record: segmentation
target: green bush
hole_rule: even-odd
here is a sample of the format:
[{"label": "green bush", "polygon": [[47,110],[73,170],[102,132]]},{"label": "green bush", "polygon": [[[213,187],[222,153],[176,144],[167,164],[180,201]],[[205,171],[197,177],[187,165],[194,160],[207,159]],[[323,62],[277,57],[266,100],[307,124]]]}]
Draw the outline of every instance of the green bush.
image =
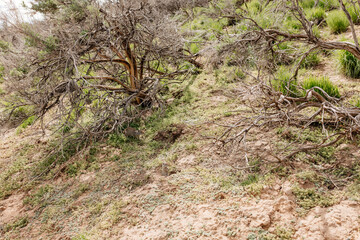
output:
[{"label": "green bush", "polygon": [[315,52],[311,52],[303,61],[300,66],[302,68],[307,68],[307,69],[317,66],[320,62],[320,58],[319,58],[317,53]]},{"label": "green bush", "polygon": [[346,31],[349,25],[349,22],[344,12],[340,10],[334,10],[329,13],[326,19],[326,21],[332,32],[337,34]]},{"label": "green bush", "polygon": [[341,68],[345,75],[354,78],[360,78],[360,60],[355,57],[354,55],[349,52],[345,50],[341,50],[340,52],[339,50],[339,55],[338,57]]},{"label": "green bush", "polygon": [[[322,89],[330,96],[339,98],[341,96],[339,91],[338,87],[331,82],[328,77],[318,77],[312,76],[304,80],[302,85],[304,89],[310,89],[316,86]],[[314,90],[322,95],[324,94],[320,91],[316,89]]]},{"label": "green bush", "polygon": [[284,67],[280,67],[276,74],[275,73],[275,78],[273,82],[273,87],[274,85],[275,90],[282,92],[284,95],[293,96],[298,96],[299,94],[297,87],[298,84],[296,80],[293,80],[291,81],[292,74],[291,73],[288,69]]}]

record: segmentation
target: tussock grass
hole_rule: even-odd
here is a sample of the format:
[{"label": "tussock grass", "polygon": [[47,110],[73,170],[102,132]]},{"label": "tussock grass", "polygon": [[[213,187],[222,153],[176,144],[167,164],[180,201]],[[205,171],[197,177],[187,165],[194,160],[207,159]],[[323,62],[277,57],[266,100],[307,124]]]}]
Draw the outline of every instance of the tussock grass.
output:
[{"label": "tussock grass", "polygon": [[[331,82],[328,77],[319,77],[311,76],[303,81],[303,88],[308,89],[310,89],[316,86],[317,87],[321,88],[330,96],[339,98],[341,96],[339,91],[338,87]],[[319,90],[315,89],[315,91],[323,95]]]},{"label": "tussock grass", "polygon": [[360,24],[360,9],[358,8],[354,8],[356,7],[352,6],[347,9],[349,13],[354,24]]},{"label": "tussock grass", "polygon": [[349,22],[344,12],[340,10],[334,10],[329,13],[326,19],[327,24],[330,28],[330,29],[333,33],[338,34],[346,31],[349,26]]},{"label": "tussock grass", "polygon": [[313,52],[309,54],[304,60],[301,64],[300,67],[303,68],[309,69],[314,67],[318,65],[319,65],[320,61],[320,59],[317,53],[315,52]]},{"label": "tussock grass", "polygon": [[[339,5],[337,0],[320,0],[318,3],[317,7],[319,7],[327,11],[334,9],[336,9]],[[305,9],[313,8],[315,5],[315,0],[303,0],[301,1],[300,2],[300,6]]]},{"label": "tussock grass", "polygon": [[325,20],[325,10],[323,8],[317,7],[316,8],[312,8],[307,10],[306,13],[307,16],[309,20],[313,21],[317,21],[319,22],[323,20],[324,18]]},{"label": "tussock grass", "polygon": [[297,87],[298,84],[296,80],[291,80],[292,75],[290,71],[286,68],[281,66],[275,75],[275,78],[273,82],[273,87],[274,85],[275,90],[282,92],[284,95],[293,96],[298,96],[298,92]]},{"label": "tussock grass", "polygon": [[354,55],[347,51],[343,50],[342,50],[340,51],[339,52],[338,58],[340,65],[341,69],[345,75],[354,78],[360,78],[360,60],[355,57]]}]

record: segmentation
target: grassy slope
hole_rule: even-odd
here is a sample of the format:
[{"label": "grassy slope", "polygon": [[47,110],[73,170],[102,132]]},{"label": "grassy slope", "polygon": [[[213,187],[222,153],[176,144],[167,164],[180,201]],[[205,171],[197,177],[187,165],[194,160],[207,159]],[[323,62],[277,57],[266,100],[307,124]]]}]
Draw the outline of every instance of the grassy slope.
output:
[{"label": "grassy slope", "polygon": [[[0,239],[217,239],[309,239],[315,236],[326,237],[330,239],[357,238],[359,225],[356,215],[360,213],[358,201],[358,162],[360,155],[356,144],[346,142],[308,154],[299,154],[290,163],[274,164],[270,153],[294,140],[298,144],[318,142],[322,135],[320,127],[303,131],[295,128],[266,127],[248,135],[249,164],[253,168],[246,168],[242,148],[229,156],[227,150],[212,144],[213,140],[204,136],[218,136],[225,129],[215,123],[230,123],[250,115],[250,109],[244,104],[253,96],[241,95],[245,90],[243,82],[252,83],[248,78],[233,82],[232,68],[222,67],[216,71],[206,71],[194,77],[183,96],[173,100],[168,110],[161,116],[154,115],[149,122],[140,124],[145,133],[140,140],[127,139],[122,136],[111,136],[108,140],[94,144],[74,155],[74,149],[65,147],[63,157],[56,161],[49,154],[54,136],[41,136],[39,125],[35,125],[17,133],[14,129],[2,137],[0,151]],[[339,85],[341,93],[352,91],[348,99],[355,98],[360,89],[355,80],[345,78],[340,72],[328,71],[336,66],[333,56],[324,56],[320,65],[316,69],[301,71],[301,78],[311,73],[327,75]],[[157,141],[153,139],[159,131],[168,130],[175,124],[185,125],[182,136],[173,143]],[[51,172],[44,171],[51,165]],[[327,231],[320,228],[327,225]]]}]

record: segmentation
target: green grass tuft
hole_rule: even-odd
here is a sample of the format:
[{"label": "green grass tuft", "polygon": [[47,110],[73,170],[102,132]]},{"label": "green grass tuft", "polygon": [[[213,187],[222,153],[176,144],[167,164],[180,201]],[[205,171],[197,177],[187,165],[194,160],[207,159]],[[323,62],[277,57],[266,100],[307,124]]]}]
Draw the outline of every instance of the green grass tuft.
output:
[{"label": "green grass tuft", "polygon": [[282,92],[284,95],[293,96],[298,96],[299,92],[297,88],[298,83],[297,82],[296,80],[291,80],[292,75],[290,71],[286,68],[281,66],[275,75],[275,78],[273,82],[273,87],[274,85],[275,90]]},{"label": "green grass tuft", "polygon": [[[319,0],[317,7],[324,9],[326,11],[327,11],[338,8],[339,5],[337,0]],[[300,2],[300,6],[305,9],[314,8],[315,4],[315,0],[303,0],[301,1]]]},{"label": "green grass tuft", "polygon": [[309,54],[303,61],[300,66],[301,68],[305,68],[307,69],[312,68],[318,65],[319,65],[320,61],[320,59],[317,53],[315,52],[313,52]]},{"label": "green grass tuft", "polygon": [[307,9],[306,14],[306,15],[310,21],[315,21],[319,22],[323,20],[324,18],[325,20],[325,10],[323,8],[317,7],[315,8]]},{"label": "green grass tuft", "polygon": [[338,34],[346,31],[349,26],[349,22],[344,12],[340,10],[334,10],[329,13],[326,19],[326,21],[330,29],[333,33]]},{"label": "green grass tuft", "polygon": [[[323,89],[329,96],[335,97],[339,98],[341,96],[339,91],[338,87],[331,82],[328,77],[319,77],[311,76],[303,81],[303,88],[308,89],[310,89],[316,86]],[[323,95],[320,91],[316,89],[315,91]]]},{"label": "green grass tuft", "polygon": [[347,8],[348,11],[354,24],[360,24],[360,18],[359,13],[360,15],[360,9],[357,7],[356,9],[354,6],[350,6],[352,7]]},{"label": "green grass tuft", "polygon": [[338,57],[341,68],[345,75],[354,78],[360,78],[360,60],[355,57],[354,55],[349,52],[345,50],[340,50],[339,53]]},{"label": "green grass tuft", "polygon": [[315,4],[315,0],[304,0],[300,1],[300,6],[305,9],[312,8],[313,8]]}]

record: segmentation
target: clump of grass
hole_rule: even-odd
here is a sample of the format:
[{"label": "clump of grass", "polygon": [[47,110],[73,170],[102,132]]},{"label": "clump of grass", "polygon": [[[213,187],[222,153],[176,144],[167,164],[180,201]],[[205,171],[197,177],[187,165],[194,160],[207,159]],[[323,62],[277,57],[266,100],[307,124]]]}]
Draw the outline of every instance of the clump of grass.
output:
[{"label": "clump of grass", "polygon": [[333,33],[338,34],[346,31],[349,25],[349,22],[344,12],[340,10],[334,10],[329,13],[326,19],[327,24],[330,28],[330,29]]},{"label": "clump of grass", "polygon": [[321,21],[324,19],[325,19],[325,11],[324,9],[319,7],[315,7],[315,8],[308,9],[306,12],[306,14],[309,20],[314,21],[320,22]]},{"label": "clump of grass", "polygon": [[253,0],[248,3],[247,2],[247,7],[248,11],[254,15],[259,13],[262,9],[262,6],[259,0]]},{"label": "clump of grass", "polygon": [[30,117],[23,121],[19,127],[18,126],[17,133],[18,133],[22,132],[21,131],[34,123],[36,119],[36,116],[30,116]]},{"label": "clump of grass", "polygon": [[355,99],[351,102],[350,103],[355,106],[355,107],[360,108],[360,98],[357,98]]},{"label": "clump of grass", "polygon": [[305,9],[314,7],[315,3],[315,0],[303,0],[301,1],[300,2],[300,6]]},{"label": "clump of grass", "polygon": [[320,0],[318,4],[318,6],[322,8],[326,11],[327,11],[338,8],[339,6],[339,4],[337,0]]},{"label": "clump of grass", "polygon": [[[337,1],[338,0],[320,0],[317,5],[317,7],[324,9],[326,11],[333,10],[331,9],[336,9],[339,5]],[[305,9],[313,8],[315,5],[315,0],[303,0],[301,1],[300,2],[300,6]]]},{"label": "clump of grass", "polygon": [[284,67],[280,67],[275,76],[275,80],[273,82],[274,89],[281,92],[285,95],[292,96],[298,96],[299,92],[297,88],[297,87],[298,84],[296,80],[292,79],[291,80],[292,75],[290,71],[286,68]]},{"label": "clump of grass", "polygon": [[0,83],[4,82],[3,81],[4,76],[5,74],[4,73],[5,69],[3,65],[0,64]]},{"label": "clump of grass", "polygon": [[359,13],[360,15],[360,9],[358,8],[354,8],[356,7],[352,6],[347,9],[349,13],[354,24],[360,24],[360,18]]},{"label": "clump of grass", "polygon": [[300,21],[296,19],[291,17],[290,15],[285,21],[284,23],[284,27],[291,32],[291,33],[296,32],[302,28],[302,25]]},{"label": "clump of grass", "polygon": [[[338,98],[341,96],[339,91],[338,87],[331,82],[328,77],[318,77],[312,76],[304,80],[302,86],[306,89],[310,89],[316,86],[324,90],[329,96]],[[323,95],[323,93],[317,89],[314,90],[322,95]]]},{"label": "clump of grass", "polygon": [[319,65],[320,61],[320,59],[317,53],[315,52],[313,52],[309,54],[303,61],[300,66],[301,68],[305,68],[307,69],[312,68],[318,65]]},{"label": "clump of grass", "polygon": [[25,227],[29,222],[29,220],[27,216],[23,217],[22,217],[16,220],[15,222],[5,225],[4,230],[6,232],[7,232],[17,229]]},{"label": "clump of grass", "polygon": [[349,52],[345,50],[340,50],[339,53],[338,58],[341,68],[345,75],[354,78],[360,78],[360,60],[355,57],[354,55]]},{"label": "clump of grass", "polygon": [[9,48],[10,44],[8,42],[0,40],[0,50],[5,51],[9,50]]}]

